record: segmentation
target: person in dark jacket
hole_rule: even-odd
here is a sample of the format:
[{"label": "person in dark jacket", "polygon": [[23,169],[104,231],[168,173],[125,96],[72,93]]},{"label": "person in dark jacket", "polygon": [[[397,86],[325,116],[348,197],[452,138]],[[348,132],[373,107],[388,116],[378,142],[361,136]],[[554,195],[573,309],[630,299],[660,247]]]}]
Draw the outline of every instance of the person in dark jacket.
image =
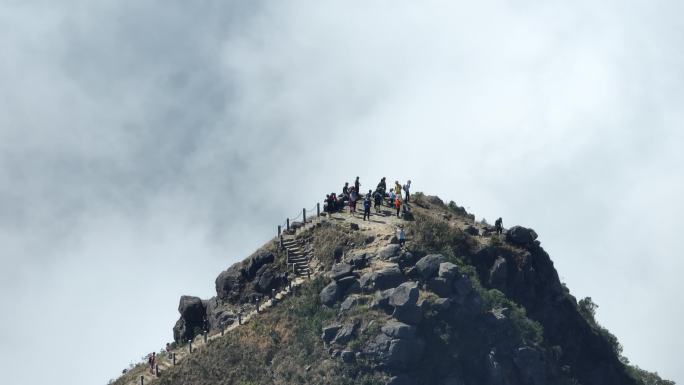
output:
[{"label": "person in dark jacket", "polygon": [[369,192],[366,196],[363,203],[364,205],[364,214],[363,219],[365,222],[366,218],[370,220],[371,199],[371,197],[370,196],[371,192],[370,190]]},{"label": "person in dark jacket", "polygon": [[377,189],[373,196],[374,198],[374,206],[376,213],[379,213],[381,209],[383,197],[383,194],[378,190]]}]

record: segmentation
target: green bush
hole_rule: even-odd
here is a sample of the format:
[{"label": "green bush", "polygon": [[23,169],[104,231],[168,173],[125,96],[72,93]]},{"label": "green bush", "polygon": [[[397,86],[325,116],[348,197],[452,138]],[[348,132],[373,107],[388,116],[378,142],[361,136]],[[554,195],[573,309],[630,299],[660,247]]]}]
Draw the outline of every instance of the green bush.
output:
[{"label": "green bush", "polygon": [[320,301],[319,293],[325,285],[325,280],[319,276],[303,287],[299,296],[291,298],[290,312],[299,320],[298,326],[295,330],[296,338],[306,349],[308,355],[313,352],[312,347],[320,343],[320,335],[322,327],[329,322],[335,317],[335,311],[322,305]]},{"label": "green bush", "polygon": [[529,344],[541,344],[543,341],[543,328],[540,323],[527,317],[525,308],[521,306],[506,297],[501,291],[494,289],[487,290],[483,289],[481,293],[485,304],[490,308],[508,308],[510,311],[510,319],[523,341]]},{"label": "green bush", "polygon": [[577,307],[579,312],[589,324],[603,339],[609,343],[613,351],[620,357],[622,356],[623,348],[616,336],[598,323],[595,318],[596,312],[598,305],[592,301],[591,297],[586,297],[578,302]]},{"label": "green bush", "polygon": [[630,376],[634,379],[641,385],[675,385],[675,381],[665,380],[663,379],[656,373],[649,372],[642,369],[637,366],[627,366],[627,371]]},{"label": "green bush", "polygon": [[411,251],[418,256],[422,256],[431,253],[440,253],[450,259],[455,259],[461,255],[468,254],[474,246],[472,239],[460,229],[451,226],[446,221],[431,217],[431,216],[416,212],[414,213],[416,220],[408,224],[407,228],[408,232],[412,238],[410,245]]}]

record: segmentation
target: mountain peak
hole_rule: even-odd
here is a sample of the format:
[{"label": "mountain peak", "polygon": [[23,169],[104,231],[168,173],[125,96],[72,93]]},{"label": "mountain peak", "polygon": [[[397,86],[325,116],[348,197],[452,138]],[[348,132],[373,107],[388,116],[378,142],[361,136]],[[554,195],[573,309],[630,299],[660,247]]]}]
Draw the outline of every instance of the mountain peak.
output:
[{"label": "mountain peak", "polygon": [[542,247],[535,230],[517,225],[507,230],[478,221],[457,204],[418,193],[397,209],[392,201],[371,209],[368,220],[335,203],[335,212],[326,211],[302,222],[295,222],[249,257],[220,273],[216,280],[216,296],[206,300],[183,295],[179,305],[180,318],[173,329],[175,342],[157,360],[159,375],[145,368],[145,362],[132,368],[113,384],[153,383],[166,384],[451,384],[581,384],[585,385],[674,384],[638,368],[627,365],[615,337],[595,322],[591,299],[577,301],[560,281],[550,257]]}]

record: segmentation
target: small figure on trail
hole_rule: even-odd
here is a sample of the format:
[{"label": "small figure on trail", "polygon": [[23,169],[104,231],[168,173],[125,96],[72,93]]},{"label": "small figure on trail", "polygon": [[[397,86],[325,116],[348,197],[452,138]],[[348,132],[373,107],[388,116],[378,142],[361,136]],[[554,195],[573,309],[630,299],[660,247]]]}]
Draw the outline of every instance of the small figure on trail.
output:
[{"label": "small figure on trail", "polygon": [[355,180],[355,182],[354,186],[357,193],[360,193],[361,190],[360,189],[361,184],[360,183],[358,175]]},{"label": "small figure on trail", "polygon": [[380,182],[378,184],[376,190],[380,192],[380,194],[381,192],[383,199],[386,192],[386,178],[384,177],[382,177]]},{"label": "small figure on trail", "polygon": [[502,234],[503,230],[502,218],[500,216],[495,222],[495,229],[497,234]]},{"label": "small figure on trail", "polygon": [[148,363],[150,367],[150,373],[154,373],[154,369],[156,362],[156,352],[152,352],[148,357]]},{"label": "small figure on trail", "polygon": [[403,247],[405,243],[405,237],[406,239],[404,228],[403,230],[403,226],[398,226],[396,231],[397,235],[396,235],[399,242],[399,245]]},{"label": "small figure on trail", "polygon": [[353,186],[350,189],[350,197],[349,202],[350,214],[352,215],[355,213],[356,209],[356,202],[358,198],[358,195]]},{"label": "small figure on trail", "polygon": [[400,181],[395,181],[395,186],[394,191],[395,189],[395,194],[399,197],[401,197],[401,193],[402,187],[399,182]]},{"label": "small figure on trail", "polygon": [[371,200],[372,196],[372,192],[373,194],[372,190],[369,190],[365,197],[365,199]]},{"label": "small figure on trail", "polygon": [[389,193],[389,204],[387,204],[391,207],[393,207],[395,204],[396,195],[393,189],[391,189]]},{"label": "small figure on trail", "polygon": [[403,186],[403,190],[405,193],[405,202],[408,203],[410,202],[410,192],[411,180],[408,180],[406,184]]},{"label": "small figure on trail", "polygon": [[397,214],[397,218],[401,217],[400,216],[400,214],[401,204],[402,204],[400,196],[397,196],[395,200],[395,206]]},{"label": "small figure on trail", "polygon": [[379,190],[376,190],[375,194],[374,192],[374,206],[376,213],[379,213],[381,208],[383,196]]},{"label": "small figure on trail", "polygon": [[345,182],[345,185],[343,186],[342,193],[343,196],[348,196],[349,194],[349,189],[348,182]]},{"label": "small figure on trail", "polygon": [[367,217],[370,222],[371,197],[370,199],[370,196],[371,192],[369,190],[369,192],[365,199],[364,200],[363,205],[364,203],[364,213],[363,220],[365,221]]}]

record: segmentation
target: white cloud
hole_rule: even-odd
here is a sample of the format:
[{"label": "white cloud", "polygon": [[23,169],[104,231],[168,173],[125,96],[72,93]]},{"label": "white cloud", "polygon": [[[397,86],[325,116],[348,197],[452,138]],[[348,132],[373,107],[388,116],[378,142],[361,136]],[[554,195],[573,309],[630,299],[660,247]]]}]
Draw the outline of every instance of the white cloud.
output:
[{"label": "white cloud", "polygon": [[[676,320],[681,317],[677,226],[682,214],[682,113],[681,4],[671,1],[514,3],[494,0],[467,5],[438,1],[420,3],[376,1],[358,7],[340,2],[237,3],[204,2],[200,5],[175,2],[6,1],[0,9],[0,159],[0,233],[3,295],[24,317],[24,328],[50,327],[63,332],[47,339],[19,337],[17,321],[2,314],[2,360],[13,360],[50,345],[73,345],[79,352],[103,349],[102,359],[83,369],[80,360],[59,360],[52,371],[59,380],[80,372],[79,384],[104,381],[128,362],[168,340],[179,294],[211,295],[214,275],[273,235],[275,224],[357,175],[369,186],[381,177],[414,181],[415,188],[457,201],[481,216],[536,227],[564,279],[578,296],[590,295],[600,304],[599,318],[618,335],[633,362],[681,382],[684,378],[677,356]],[[88,326],[72,326],[88,315]],[[143,300],[151,290],[155,301]]]}]

